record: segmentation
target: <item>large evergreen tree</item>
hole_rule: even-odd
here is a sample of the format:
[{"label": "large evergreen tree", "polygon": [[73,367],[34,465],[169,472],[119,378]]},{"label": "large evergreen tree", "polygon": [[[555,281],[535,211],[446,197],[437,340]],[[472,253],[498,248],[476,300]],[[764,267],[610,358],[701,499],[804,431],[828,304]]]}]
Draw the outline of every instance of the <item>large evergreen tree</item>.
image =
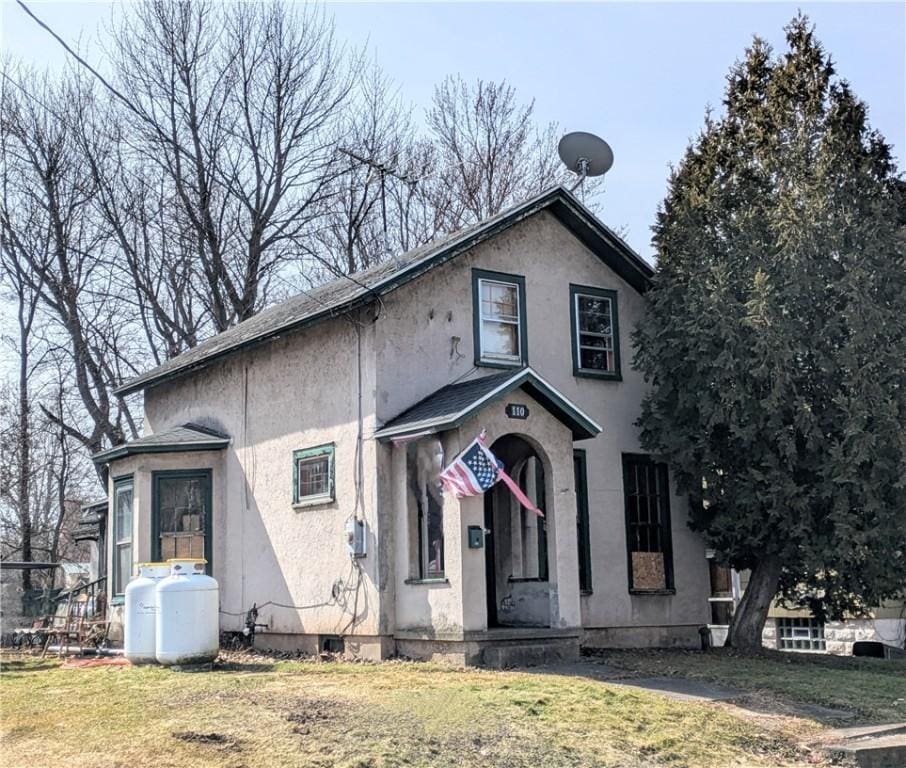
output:
[{"label": "large evergreen tree", "polygon": [[902,182],[898,181],[889,145],[868,125],[867,108],[836,73],[806,17],[798,16],[785,30],[789,50],[778,56],[758,38],[728,76],[723,117],[706,116],[705,126],[674,172],[653,233],[659,261],[647,317],[636,332],[637,364],[652,386],[640,419],[644,446],[667,457],[675,473],[678,490],[692,499],[693,523],[727,565],[752,571],[749,586],[732,622],[728,644],[745,649],[758,649],[769,605],[776,596],[834,618],[899,593],[906,581],[906,268]]}]

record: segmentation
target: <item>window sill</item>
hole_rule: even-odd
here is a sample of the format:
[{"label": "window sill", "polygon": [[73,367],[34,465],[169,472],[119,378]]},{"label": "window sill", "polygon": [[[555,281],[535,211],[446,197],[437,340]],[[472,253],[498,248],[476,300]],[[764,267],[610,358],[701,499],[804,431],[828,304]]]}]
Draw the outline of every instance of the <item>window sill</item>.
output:
[{"label": "window sill", "polygon": [[323,496],[313,497],[303,499],[295,502],[292,504],[293,509],[298,510],[312,507],[328,505],[335,501],[335,497],[331,495],[327,495]]},{"label": "window sill", "polygon": [[653,589],[649,590],[637,589],[629,589],[629,594],[637,596],[673,596],[677,593],[675,589]]},{"label": "window sill", "polygon": [[441,576],[439,577],[421,578],[423,579],[414,578],[406,579],[404,583],[408,585],[421,585],[444,584],[449,584],[449,580],[445,577]]},{"label": "window sill", "polygon": [[593,590],[591,589],[580,589],[580,595],[581,597],[585,597],[593,595]]},{"label": "window sill", "polygon": [[575,378],[582,378],[595,379],[605,381],[614,381],[619,382],[623,380],[620,372],[600,372],[593,370],[581,369],[573,368],[573,374]]},{"label": "window sill", "polygon": [[475,365],[479,367],[483,367],[505,369],[517,369],[527,366],[527,361],[520,360],[488,359],[480,358],[475,361]]},{"label": "window sill", "polygon": [[124,595],[116,595],[111,598],[110,605],[115,606],[124,605],[125,601]]},{"label": "window sill", "polygon": [[543,579],[540,577],[508,577],[508,583],[546,583],[549,579]]}]

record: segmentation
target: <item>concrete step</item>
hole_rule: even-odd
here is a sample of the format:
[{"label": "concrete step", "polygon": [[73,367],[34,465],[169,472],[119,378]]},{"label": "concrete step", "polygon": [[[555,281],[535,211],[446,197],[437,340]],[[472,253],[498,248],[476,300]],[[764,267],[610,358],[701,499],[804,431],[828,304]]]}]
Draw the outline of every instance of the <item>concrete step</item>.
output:
[{"label": "concrete step", "polygon": [[904,768],[906,764],[906,723],[893,723],[891,724],[838,729],[829,735],[836,740],[824,747],[833,757],[860,768]]},{"label": "concrete step", "polygon": [[536,640],[529,642],[518,642],[496,643],[485,645],[481,648],[479,665],[490,668],[501,669],[522,666],[536,666],[559,662],[571,662],[579,659],[579,644],[577,639],[564,638],[560,639]]}]

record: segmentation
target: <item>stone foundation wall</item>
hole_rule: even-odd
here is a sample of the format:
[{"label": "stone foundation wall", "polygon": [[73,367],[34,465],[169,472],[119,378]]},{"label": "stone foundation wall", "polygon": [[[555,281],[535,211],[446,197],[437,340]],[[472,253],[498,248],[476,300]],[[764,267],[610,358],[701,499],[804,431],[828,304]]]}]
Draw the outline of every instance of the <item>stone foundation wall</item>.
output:
[{"label": "stone foundation wall", "polygon": [[[825,624],[826,653],[838,655],[851,655],[853,643],[860,641],[875,641],[902,648],[906,642],[906,619],[850,619],[845,621],[829,622]],[[768,618],[763,633],[763,644],[765,648],[778,649],[778,631],[776,618]]]}]

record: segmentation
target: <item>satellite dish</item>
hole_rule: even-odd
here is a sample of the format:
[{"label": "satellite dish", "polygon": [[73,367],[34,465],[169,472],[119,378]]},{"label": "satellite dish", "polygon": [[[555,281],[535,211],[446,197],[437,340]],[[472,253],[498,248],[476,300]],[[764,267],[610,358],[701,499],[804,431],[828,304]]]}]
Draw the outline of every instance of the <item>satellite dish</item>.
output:
[{"label": "satellite dish", "polygon": [[582,131],[565,134],[558,144],[558,153],[562,161],[569,170],[579,175],[579,180],[575,186],[582,186],[584,195],[584,178],[604,175],[613,166],[614,158],[613,151],[607,142],[594,134]]}]

